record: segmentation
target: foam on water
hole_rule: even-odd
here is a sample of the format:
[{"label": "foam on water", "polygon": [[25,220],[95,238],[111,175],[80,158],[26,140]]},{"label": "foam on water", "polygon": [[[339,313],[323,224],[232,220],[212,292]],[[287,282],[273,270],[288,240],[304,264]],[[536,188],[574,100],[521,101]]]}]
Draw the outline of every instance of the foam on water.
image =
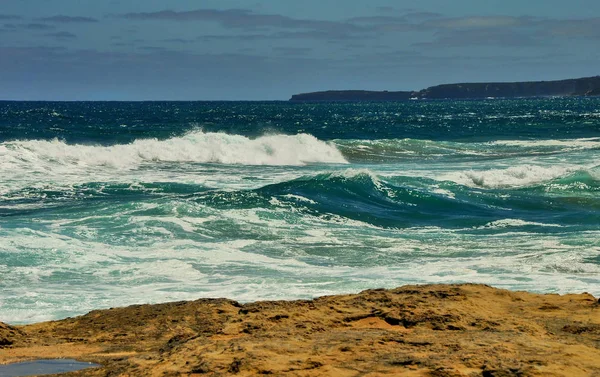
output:
[{"label": "foam on water", "polygon": [[463,171],[447,173],[440,175],[437,179],[452,181],[470,187],[477,187],[494,189],[503,188],[514,188],[530,186],[550,181],[557,178],[563,177],[580,169],[580,166],[549,166],[527,165],[513,166],[502,169],[478,170]]},{"label": "foam on water", "polygon": [[513,227],[533,226],[548,227],[556,227],[560,228],[564,225],[554,224],[548,224],[537,222],[526,221],[518,219],[502,219],[504,220],[499,220],[491,222],[485,225],[477,228],[480,229],[499,229]]},{"label": "foam on water", "polygon": [[[520,289],[557,292],[587,291],[596,294],[600,294],[600,266],[584,262],[600,252],[600,247],[594,246],[599,232],[575,234],[566,239],[553,234],[517,233],[499,233],[485,237],[467,230],[428,229],[388,230],[364,226],[361,222],[326,220],[327,226],[307,219],[285,233],[291,224],[257,219],[246,221],[251,212],[235,210],[224,213],[224,217],[246,226],[263,227],[262,221],[273,228],[274,239],[201,242],[186,239],[167,239],[142,248],[112,245],[49,233],[25,235],[18,232],[4,233],[0,247],[23,258],[30,256],[44,256],[30,267],[12,267],[9,279],[2,282],[0,322],[19,323],[53,319],[66,315],[81,314],[93,309],[149,302],[156,302],[207,297],[226,297],[243,301],[307,298],[328,294],[355,292],[369,288],[390,287],[411,283],[469,281]],[[550,226],[509,219],[489,225],[501,228],[536,226]],[[40,236],[45,239],[44,246],[39,245]]]},{"label": "foam on water", "polygon": [[553,147],[563,151],[587,149],[596,149],[600,148],[600,138],[579,138],[581,139],[559,140],[503,140],[491,142],[488,144],[493,145],[503,146],[524,147],[530,148],[541,147]]},{"label": "foam on water", "polygon": [[71,144],[55,139],[51,141],[37,140],[7,142],[0,144],[0,171],[28,168],[43,171],[63,166],[80,167],[106,166],[121,169],[129,169],[136,168],[145,163],[172,162],[216,163],[250,165],[303,165],[309,163],[348,163],[335,146],[307,134],[289,135],[267,135],[252,139],[244,136],[221,133],[207,133],[200,131],[193,131],[181,137],[176,137],[165,140],[149,139],[139,139],[130,144],[106,146]]}]

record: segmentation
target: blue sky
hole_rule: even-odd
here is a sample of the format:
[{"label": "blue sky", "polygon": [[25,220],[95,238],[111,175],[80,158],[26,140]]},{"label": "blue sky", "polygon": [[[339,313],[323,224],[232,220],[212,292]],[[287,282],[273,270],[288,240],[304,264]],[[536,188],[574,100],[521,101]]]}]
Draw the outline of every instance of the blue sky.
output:
[{"label": "blue sky", "polygon": [[359,0],[248,0],[162,0],[81,1],[77,0],[2,0],[0,11],[0,99],[87,100],[130,100],[161,99],[184,100],[285,100],[295,93],[331,89],[416,90],[440,83],[490,81],[547,80],[599,75],[600,54],[600,1],[594,0],[502,0],[423,0],[417,1]]}]

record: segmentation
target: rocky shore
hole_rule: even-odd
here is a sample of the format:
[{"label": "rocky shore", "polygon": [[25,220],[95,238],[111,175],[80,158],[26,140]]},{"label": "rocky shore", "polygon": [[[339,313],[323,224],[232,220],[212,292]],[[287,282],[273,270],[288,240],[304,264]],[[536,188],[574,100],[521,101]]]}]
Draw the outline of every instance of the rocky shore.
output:
[{"label": "rocky shore", "polygon": [[358,294],[323,297],[308,301],[284,301],[241,304],[227,299],[203,299],[198,301],[136,306],[95,311],[80,317],[23,326],[0,325],[0,364],[39,358],[70,358],[98,363],[105,367],[64,374],[70,376],[306,376],[475,376],[494,377],[517,376],[600,376],[600,302],[590,294],[543,295],[503,290],[481,285],[426,285],[367,291]]}]

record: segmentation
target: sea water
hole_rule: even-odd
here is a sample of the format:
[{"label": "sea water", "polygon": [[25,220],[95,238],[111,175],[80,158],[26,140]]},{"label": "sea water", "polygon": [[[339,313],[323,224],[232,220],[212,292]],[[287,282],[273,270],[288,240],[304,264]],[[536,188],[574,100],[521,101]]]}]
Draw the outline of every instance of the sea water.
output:
[{"label": "sea water", "polygon": [[471,282],[534,292],[584,292],[600,295],[600,98],[550,98],[542,99],[368,103],[205,102],[0,102],[0,322],[21,323],[63,318],[99,308],[223,296],[240,301],[305,298],[407,284]]}]

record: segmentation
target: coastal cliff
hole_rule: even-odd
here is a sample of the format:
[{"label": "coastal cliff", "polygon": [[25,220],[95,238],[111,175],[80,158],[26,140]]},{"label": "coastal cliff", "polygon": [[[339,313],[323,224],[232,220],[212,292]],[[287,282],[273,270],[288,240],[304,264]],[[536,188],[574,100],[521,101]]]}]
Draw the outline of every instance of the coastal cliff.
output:
[{"label": "coastal cliff", "polygon": [[370,290],[357,294],[322,297],[308,301],[279,301],[242,304],[227,299],[202,299],[198,301],[136,306],[94,311],[80,317],[23,326],[0,325],[0,364],[39,358],[71,358],[97,363],[104,367],[67,374],[71,376],[252,376],[264,375],[285,376],[435,376],[439,377],[582,376],[600,375],[600,303],[590,294],[544,295],[498,289],[487,286],[466,284],[409,286],[388,290]]},{"label": "coastal cliff", "polygon": [[497,98],[511,98],[557,96],[595,96],[600,95],[600,76],[583,78],[551,81],[499,83],[466,83],[446,84],[434,86],[419,91],[387,92],[350,90],[346,91],[331,91],[297,94],[292,96],[290,101],[402,101],[412,99],[478,99],[492,97]]}]

